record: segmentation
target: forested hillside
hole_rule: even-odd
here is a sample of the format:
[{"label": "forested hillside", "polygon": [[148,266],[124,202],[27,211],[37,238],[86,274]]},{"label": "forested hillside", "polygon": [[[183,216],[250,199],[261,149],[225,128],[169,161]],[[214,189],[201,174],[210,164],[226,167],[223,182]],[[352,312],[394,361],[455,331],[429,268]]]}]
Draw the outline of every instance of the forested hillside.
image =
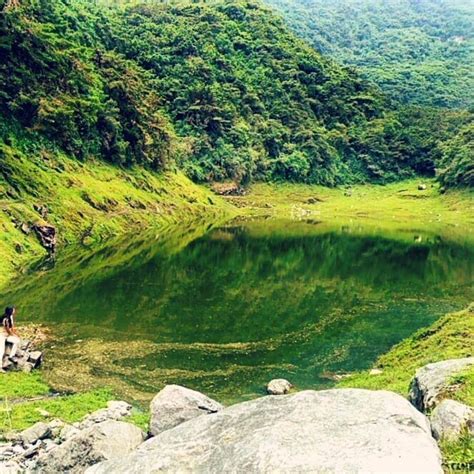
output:
[{"label": "forested hillside", "polygon": [[[469,134],[470,114],[454,112],[448,119],[439,120],[435,112],[398,111],[377,88],[353,72],[322,56],[290,32],[279,17],[255,2],[157,3],[110,7],[83,0],[18,1],[4,0],[0,28],[0,112],[0,154],[6,145],[36,157],[44,149],[60,150],[83,161],[92,158],[100,158],[119,165],[141,165],[156,170],[177,165],[196,181],[232,179],[239,181],[278,179],[333,185],[370,181],[383,183],[419,173],[433,175],[437,166],[442,176],[449,171],[448,186],[472,183],[469,157],[459,160],[456,150]],[[12,185],[16,174],[7,159],[2,159],[1,178]],[[460,139],[452,138],[462,125],[466,127]],[[454,152],[456,165],[453,170],[450,157]],[[433,122],[438,128],[434,134]]]},{"label": "forested hillside", "polygon": [[322,53],[331,57],[343,64],[356,67],[364,76],[377,84],[387,93],[396,99],[406,103],[454,108],[458,107],[465,108],[474,105],[474,3],[470,0],[285,0],[265,0],[282,12],[292,29]]}]

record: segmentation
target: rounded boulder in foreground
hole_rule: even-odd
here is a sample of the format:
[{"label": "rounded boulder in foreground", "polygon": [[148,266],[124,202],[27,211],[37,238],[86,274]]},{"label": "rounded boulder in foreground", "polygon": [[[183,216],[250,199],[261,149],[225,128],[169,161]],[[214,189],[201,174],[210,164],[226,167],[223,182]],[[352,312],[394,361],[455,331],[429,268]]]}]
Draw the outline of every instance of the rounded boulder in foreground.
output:
[{"label": "rounded boulder in foreground", "polygon": [[283,395],[288,393],[292,387],[292,385],[288,380],[284,379],[274,379],[268,383],[266,389],[268,394],[273,395]]},{"label": "rounded boulder in foreground", "polygon": [[350,389],[336,389],[321,391],[306,391],[281,397],[264,397],[228,407],[211,416],[198,417],[164,432],[142,444],[135,452],[120,459],[101,463],[89,469],[86,474],[147,474],[184,472],[213,473],[362,473],[366,474],[393,473],[442,474],[441,457],[426,417],[401,396],[391,392]]}]

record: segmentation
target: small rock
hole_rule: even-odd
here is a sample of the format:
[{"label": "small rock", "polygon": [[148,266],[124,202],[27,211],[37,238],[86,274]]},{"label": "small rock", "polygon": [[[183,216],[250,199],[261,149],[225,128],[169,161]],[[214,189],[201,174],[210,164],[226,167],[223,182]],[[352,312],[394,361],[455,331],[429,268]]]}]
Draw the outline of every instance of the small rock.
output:
[{"label": "small rock", "polygon": [[33,370],[34,366],[32,363],[28,362],[21,367],[22,371],[26,373],[30,373]]},{"label": "small rock", "polygon": [[38,422],[29,428],[25,430],[18,434],[17,439],[20,442],[25,446],[29,444],[32,444],[39,440],[46,438],[51,434],[50,427],[46,423],[42,422]]},{"label": "small rock", "polygon": [[41,446],[41,441],[38,440],[36,443],[30,446],[26,449],[22,455],[23,458],[28,459],[34,456],[39,453]]},{"label": "small rock", "polygon": [[54,442],[54,441],[47,439],[42,441],[42,447],[46,453],[54,449],[59,445]]},{"label": "small rock", "polygon": [[196,417],[215,413],[223,409],[222,405],[199,392],[177,385],[168,385],[155,396],[150,405],[151,414],[150,431],[153,436],[170,429],[184,422]]},{"label": "small rock", "polygon": [[99,423],[109,420],[119,420],[131,414],[132,406],[124,401],[109,401],[107,404],[107,408],[101,409],[96,411],[91,414],[86,416],[81,422],[77,424],[77,429],[83,429],[88,428],[93,425]]},{"label": "small rock", "polygon": [[453,359],[429,364],[417,370],[415,376],[412,380],[410,385],[409,400],[416,408],[423,412],[432,408],[437,404],[443,392],[445,392],[451,378],[464,369],[474,364],[474,357],[467,357],[469,358]]},{"label": "small rock", "polygon": [[22,369],[27,364],[29,356],[28,354],[24,354],[24,355],[18,357],[16,364],[17,368]]},{"label": "small rock", "polygon": [[47,217],[49,212],[48,206],[44,204],[40,205],[36,204],[33,205],[34,210],[40,214],[43,219]]},{"label": "small rock", "polygon": [[28,350],[29,346],[31,345],[31,341],[27,339],[22,339],[20,345],[20,349],[24,351]]},{"label": "small rock", "polygon": [[218,195],[227,196],[235,196],[244,194],[244,189],[238,184],[234,182],[226,182],[224,183],[213,183],[212,187],[212,191]]},{"label": "small rock", "polygon": [[20,229],[25,235],[29,235],[31,233],[31,229],[29,225],[25,223],[22,223],[20,227]]},{"label": "small rock", "polygon": [[6,442],[8,443],[4,443],[0,444],[0,457],[4,456],[12,452],[13,446],[11,442]]},{"label": "small rock", "polygon": [[423,191],[427,189],[427,186],[424,184],[419,184],[418,186],[418,190]]},{"label": "small rock", "polygon": [[42,362],[43,354],[41,351],[32,351],[34,352],[30,352],[29,355],[28,361],[32,363],[34,368],[36,368],[40,366]]},{"label": "small rock", "polygon": [[45,417],[49,417],[50,415],[51,414],[47,411],[43,409],[39,408],[36,409],[36,410],[41,416]]},{"label": "small rock", "polygon": [[287,394],[290,390],[292,387],[292,385],[288,380],[284,379],[274,379],[268,383],[266,389],[268,394],[273,395],[280,395]]},{"label": "small rock", "polygon": [[33,229],[36,233],[39,239],[42,246],[51,252],[55,251],[57,243],[57,233],[55,227],[48,225],[34,225]]},{"label": "small rock", "polygon": [[65,441],[73,437],[78,434],[80,430],[78,428],[71,425],[67,425],[61,429],[58,437],[59,437],[60,440]]},{"label": "small rock", "polygon": [[13,453],[17,455],[19,454],[23,454],[25,450],[21,445],[16,445],[12,447],[12,449]]},{"label": "small rock", "polygon": [[318,197],[311,197],[307,199],[306,203],[309,204],[315,204],[320,202],[324,202],[324,200]]},{"label": "small rock", "polygon": [[471,432],[474,436],[474,409],[468,406],[453,400],[443,400],[433,411],[430,419],[433,436],[436,440],[445,439],[451,441],[456,441],[460,436],[464,428],[469,428]]},{"label": "small rock", "polygon": [[[67,426],[66,423],[59,419],[53,419],[48,423],[48,427],[50,428],[52,438],[56,438],[60,436],[62,432],[63,429]],[[50,416],[50,415],[47,411],[43,410],[41,410],[43,416]]]}]

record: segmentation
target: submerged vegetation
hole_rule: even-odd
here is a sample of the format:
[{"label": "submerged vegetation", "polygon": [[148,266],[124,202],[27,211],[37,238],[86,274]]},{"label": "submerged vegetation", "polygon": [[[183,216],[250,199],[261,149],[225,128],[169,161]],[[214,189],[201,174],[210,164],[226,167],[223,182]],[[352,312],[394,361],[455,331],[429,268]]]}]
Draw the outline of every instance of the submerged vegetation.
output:
[{"label": "submerged vegetation", "polygon": [[[448,314],[429,327],[421,329],[413,335],[394,347],[375,362],[375,368],[382,368],[382,374],[372,375],[368,372],[352,375],[340,382],[338,386],[393,390],[403,395],[407,394],[410,381],[417,369],[429,363],[450,359],[461,358],[471,356],[474,342],[474,318],[472,309],[467,309],[460,312]],[[454,393],[455,398],[465,403],[472,405],[474,396],[474,386],[470,382],[474,369],[470,369],[468,372],[453,380],[453,385],[460,385]]]}]

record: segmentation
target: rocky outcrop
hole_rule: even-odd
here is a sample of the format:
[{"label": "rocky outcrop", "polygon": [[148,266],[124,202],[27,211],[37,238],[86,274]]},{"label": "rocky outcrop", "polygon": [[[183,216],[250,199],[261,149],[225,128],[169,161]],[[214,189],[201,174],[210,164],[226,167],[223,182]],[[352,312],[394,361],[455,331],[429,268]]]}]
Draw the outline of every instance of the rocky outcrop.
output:
[{"label": "rocky outcrop", "polygon": [[287,394],[290,390],[292,387],[292,385],[288,380],[284,379],[275,379],[270,381],[267,385],[266,389],[268,394],[273,395],[280,395]]},{"label": "rocky outcrop", "polygon": [[144,433],[135,426],[118,420],[130,414],[132,406],[124,402],[111,401],[106,408],[97,411],[87,416],[80,422],[71,425],[58,420],[53,420],[48,423],[40,422],[18,434],[7,436],[11,441],[0,446],[0,472],[25,473],[39,472],[44,473],[55,473],[59,472],[80,473],[90,466],[101,461],[118,457],[129,453],[144,440]]},{"label": "rocky outcrop", "polygon": [[223,196],[240,196],[245,194],[245,188],[241,186],[235,182],[216,182],[212,184],[212,190],[215,194]]},{"label": "rocky outcrop", "polygon": [[142,444],[136,451],[126,457],[101,463],[88,469],[86,474],[178,472],[352,472],[377,473],[389,470],[393,472],[442,473],[439,450],[432,436],[427,419],[404,398],[394,393],[382,391],[377,392],[357,389],[336,389],[321,391],[306,391],[278,397],[266,397],[232,406],[216,413],[190,420],[164,432]]},{"label": "rocky outcrop", "polygon": [[120,421],[109,420],[91,426],[72,437],[56,448],[44,453],[38,458],[35,469],[43,474],[55,474],[63,472],[74,474],[84,472],[88,467],[105,460],[113,459],[117,460],[131,452],[144,441],[144,433],[134,425]]},{"label": "rocky outcrop", "polygon": [[168,385],[155,396],[150,405],[151,414],[150,429],[150,433],[155,436],[162,432],[170,429],[182,423],[199,416],[215,413],[223,409],[222,405],[199,392],[177,385]]},{"label": "rocky outcrop", "polygon": [[464,430],[470,432],[474,437],[474,409],[468,406],[453,400],[443,400],[432,412],[430,419],[433,435],[438,440],[444,439],[454,441],[458,439]]},{"label": "rocky outcrop", "polygon": [[466,368],[474,364],[474,357],[467,358],[447,360],[440,362],[429,364],[417,370],[410,386],[409,399],[416,408],[423,412],[432,409],[439,401],[448,388],[451,378]]},{"label": "rocky outcrop", "polygon": [[43,224],[34,224],[33,228],[42,246],[51,253],[55,252],[57,244],[57,232],[55,227],[51,225]]},{"label": "rocky outcrop", "polygon": [[43,353],[40,351],[32,350],[30,342],[31,341],[25,340],[20,343],[20,346],[15,356],[11,358],[9,357],[11,353],[12,345],[10,342],[6,342],[5,352],[2,363],[3,370],[20,370],[26,372],[31,372],[34,368],[38,368],[42,364],[43,358]]}]

